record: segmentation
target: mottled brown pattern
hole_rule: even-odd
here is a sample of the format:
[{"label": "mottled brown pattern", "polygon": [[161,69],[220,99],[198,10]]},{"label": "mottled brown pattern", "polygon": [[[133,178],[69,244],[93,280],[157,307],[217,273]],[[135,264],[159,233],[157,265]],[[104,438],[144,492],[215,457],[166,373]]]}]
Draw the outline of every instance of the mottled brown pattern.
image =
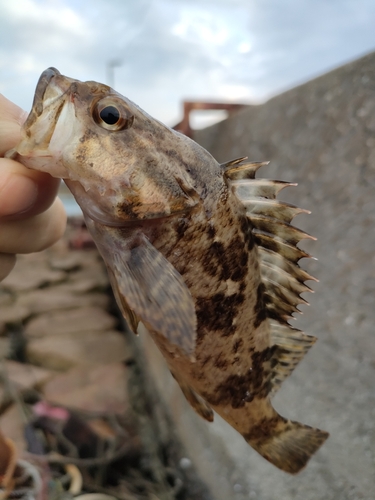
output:
[{"label": "mottled brown pattern", "polygon": [[232,347],[232,351],[233,353],[237,353],[240,348],[241,348],[243,344],[243,340],[242,339],[238,339],[236,340],[235,340]]},{"label": "mottled brown pattern", "polygon": [[258,328],[263,321],[268,317],[268,312],[266,306],[266,301],[264,293],[265,291],[265,287],[264,283],[261,282],[258,286],[256,296],[256,302],[254,310],[256,317],[254,323],[254,328]]},{"label": "mottled brown pattern", "polygon": [[[205,399],[211,404],[215,406],[231,405],[235,409],[242,407],[248,402],[252,401],[254,397],[263,398],[267,396],[269,389],[271,370],[271,363],[269,362],[276,350],[276,345],[259,352],[254,352],[251,358],[251,367],[242,375],[230,375],[222,382],[214,387],[212,392],[204,394]],[[222,353],[214,361],[215,366],[225,371],[228,367],[228,362]]]},{"label": "mottled brown pattern", "polygon": [[222,293],[218,293],[210,298],[198,297],[196,303],[196,311],[198,322],[198,341],[205,331],[213,332],[216,331],[221,331],[221,335],[228,336],[234,333],[236,329],[232,322],[238,313],[238,309],[243,303],[245,299],[244,294],[240,293],[226,296]]},{"label": "mottled brown pattern", "polygon": [[261,441],[267,438],[277,427],[280,423],[281,420],[284,424],[288,422],[285,418],[276,415],[272,418],[263,418],[258,422],[256,426],[251,426],[248,432],[243,434],[244,439],[247,441]]},{"label": "mottled brown pattern", "polygon": [[255,239],[252,230],[251,224],[248,217],[246,215],[242,215],[239,221],[241,229],[245,242],[247,242],[247,250],[250,251],[254,248],[255,243]]},{"label": "mottled brown pattern", "polygon": [[208,402],[214,406],[230,406],[235,409],[244,407],[246,403],[251,401],[254,397],[251,391],[252,371],[250,368],[244,375],[230,375],[221,383],[216,386],[212,392],[204,392],[202,395]]},{"label": "mottled brown pattern", "polygon": [[[210,406],[239,431],[257,451],[281,469],[293,473],[299,470],[327,436],[324,432],[281,418],[272,408],[269,394],[294,367],[297,359],[293,353],[296,341],[302,358],[309,343],[304,336],[281,331],[283,350],[273,342],[268,318],[276,318],[282,323],[296,305],[270,284],[267,289],[261,275],[259,246],[267,247],[279,254],[281,260],[268,255],[268,259],[303,282],[308,276],[291,265],[307,255],[296,247],[296,241],[302,234],[281,224],[273,207],[273,221],[251,219],[237,190],[248,193],[258,215],[257,197],[272,199],[284,184],[279,182],[252,180],[260,164],[233,160],[222,167],[199,145],[155,120],[130,101],[105,85],[66,78],[51,68],[43,73],[37,88],[32,112],[24,127],[23,138],[17,150],[24,164],[64,178],[83,209],[90,230],[109,268],[119,306],[135,328],[139,320],[145,324],[165,358],[188,401],[203,418],[212,420],[213,412]],[[118,108],[121,117],[130,126],[110,130],[97,119],[96,110],[110,102]],[[65,140],[66,128],[61,126],[61,117],[70,120],[74,135]],[[292,244],[287,245],[276,239],[277,231]],[[40,133],[41,122],[51,124]],[[281,358],[287,369],[278,371]],[[34,138],[42,135],[44,140],[35,143]],[[45,161],[45,156],[52,158],[50,167]],[[293,342],[290,351],[284,345]]]},{"label": "mottled brown pattern", "polygon": [[269,394],[271,386],[271,369],[277,361],[275,354],[278,349],[278,346],[273,345],[262,351],[257,351],[253,353],[251,357],[252,365],[252,370],[254,375],[252,381],[252,391],[260,398],[265,398]]}]

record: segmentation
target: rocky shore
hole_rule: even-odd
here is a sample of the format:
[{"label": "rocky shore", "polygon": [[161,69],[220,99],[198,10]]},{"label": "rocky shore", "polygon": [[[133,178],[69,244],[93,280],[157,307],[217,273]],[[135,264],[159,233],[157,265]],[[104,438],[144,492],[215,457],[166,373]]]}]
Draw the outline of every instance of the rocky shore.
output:
[{"label": "rocky shore", "polygon": [[[40,253],[19,256],[14,271],[0,284],[0,431],[14,445],[17,458],[25,458],[35,465],[50,464],[48,474],[42,467],[41,480],[49,482],[53,476],[60,488],[62,479],[61,466],[75,466],[82,483],[82,492],[100,492],[113,495],[103,497],[129,500],[158,498],[168,500],[193,498],[211,500],[208,491],[198,477],[170,425],[166,414],[140,365],[142,357],[117,312],[104,265],[81,220],[70,220],[66,236],[52,247]],[[70,499],[68,489],[55,499]],[[91,472],[93,463],[96,467],[94,477]],[[50,491],[43,499],[52,499]]]}]

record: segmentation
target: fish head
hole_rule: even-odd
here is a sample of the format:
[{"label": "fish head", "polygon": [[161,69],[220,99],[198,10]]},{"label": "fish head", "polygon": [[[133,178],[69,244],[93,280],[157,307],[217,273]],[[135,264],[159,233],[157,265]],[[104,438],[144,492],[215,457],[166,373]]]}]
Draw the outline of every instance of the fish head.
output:
[{"label": "fish head", "polygon": [[63,76],[53,67],[43,72],[37,85],[32,109],[22,129],[22,139],[11,155],[28,167],[47,172],[53,176],[63,178],[80,205],[84,213],[96,221],[111,226],[120,226],[186,212],[200,203],[205,184],[195,180],[190,171],[211,161],[212,157],[192,141],[152,118],[135,104],[106,85],[90,81],[83,82]]}]

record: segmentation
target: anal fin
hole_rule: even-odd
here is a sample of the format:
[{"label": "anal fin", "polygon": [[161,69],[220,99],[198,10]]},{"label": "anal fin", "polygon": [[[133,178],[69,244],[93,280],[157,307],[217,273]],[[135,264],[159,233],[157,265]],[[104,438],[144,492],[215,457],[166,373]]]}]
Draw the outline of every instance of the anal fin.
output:
[{"label": "anal fin", "polygon": [[140,321],[138,317],[134,311],[130,308],[124,296],[120,291],[118,287],[116,279],[111,268],[107,267],[108,274],[114,295],[118,306],[122,314],[126,321],[128,326],[134,334],[137,334],[138,325]]},{"label": "anal fin", "polygon": [[172,375],[175,379],[179,385],[186,399],[192,407],[201,417],[210,422],[214,421],[214,414],[212,409],[205,400],[196,393],[184,380],[179,377],[171,370]]}]

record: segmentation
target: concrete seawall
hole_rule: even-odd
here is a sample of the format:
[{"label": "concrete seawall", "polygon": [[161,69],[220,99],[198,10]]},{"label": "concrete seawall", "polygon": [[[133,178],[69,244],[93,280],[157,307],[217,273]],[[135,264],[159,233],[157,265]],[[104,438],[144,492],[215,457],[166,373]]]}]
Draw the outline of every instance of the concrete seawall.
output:
[{"label": "concrete seawall", "polygon": [[300,187],[285,190],[279,198],[312,211],[312,215],[300,215],[294,224],[318,238],[318,242],[306,242],[302,246],[319,259],[302,265],[321,282],[312,285],[316,293],[307,297],[311,304],[311,308],[303,307],[304,316],[298,317],[295,326],[320,339],[274,399],[275,408],[285,416],[330,431],[330,438],[300,475],[291,477],[275,469],[256,454],[236,432],[218,418],[210,425],[198,418],[184,401],[175,382],[171,379],[151,342],[145,339],[147,356],[153,373],[163,396],[169,405],[180,433],[193,459],[218,500],[236,499],[283,500],[373,500],[375,496],[375,250],[375,52],[278,96],[263,105],[249,107],[213,127],[195,133],[195,139],[206,148],[221,162],[246,155],[252,160],[271,160],[270,165],[259,172],[258,176],[298,182]]}]

